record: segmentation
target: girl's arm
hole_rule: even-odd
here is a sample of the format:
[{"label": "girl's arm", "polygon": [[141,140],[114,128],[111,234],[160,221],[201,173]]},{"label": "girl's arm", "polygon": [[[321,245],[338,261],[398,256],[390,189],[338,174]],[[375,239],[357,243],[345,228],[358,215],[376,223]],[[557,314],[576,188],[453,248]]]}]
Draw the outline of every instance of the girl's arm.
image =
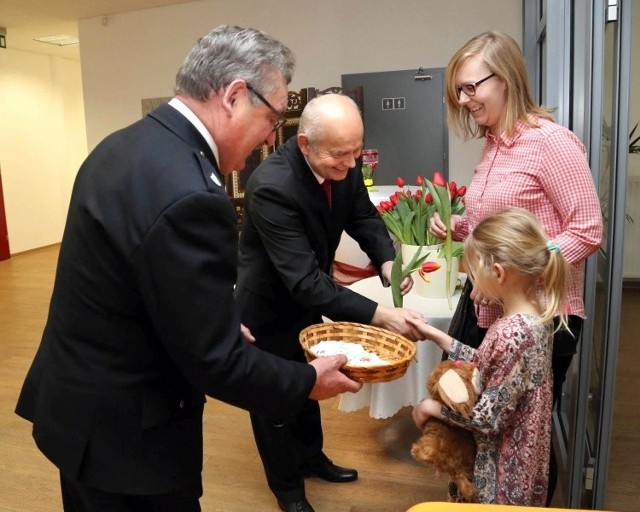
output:
[{"label": "girl's arm", "polygon": [[407,322],[411,323],[414,328],[419,334],[420,339],[426,339],[432,341],[442,349],[445,353],[449,354],[449,359],[470,361],[477,350],[464,344],[463,342],[456,340],[443,331],[433,326],[423,319],[419,318],[407,318]]},{"label": "girl's arm", "polygon": [[420,333],[422,339],[427,339],[436,343],[441,349],[447,353],[449,353],[451,349],[453,339],[448,334],[433,326],[423,319],[421,318],[407,318],[407,322],[411,324],[414,328],[414,329]]}]

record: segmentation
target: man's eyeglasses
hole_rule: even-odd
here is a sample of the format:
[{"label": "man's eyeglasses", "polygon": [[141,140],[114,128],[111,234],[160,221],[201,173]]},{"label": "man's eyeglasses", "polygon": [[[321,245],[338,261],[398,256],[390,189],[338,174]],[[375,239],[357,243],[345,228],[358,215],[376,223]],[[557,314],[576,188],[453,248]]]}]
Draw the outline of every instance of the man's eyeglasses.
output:
[{"label": "man's eyeglasses", "polygon": [[276,120],[273,124],[273,131],[275,132],[285,124],[286,118],[262,95],[257,91],[248,82],[246,84],[247,89],[253,93],[264,105],[268,107],[271,112],[276,116]]},{"label": "man's eyeglasses", "polygon": [[468,83],[460,85],[456,87],[457,94],[458,100],[460,97],[462,91],[469,97],[473,97],[476,93],[476,88],[483,83],[493,77],[496,76],[495,73],[491,73],[491,74],[484,78],[474,83]]}]

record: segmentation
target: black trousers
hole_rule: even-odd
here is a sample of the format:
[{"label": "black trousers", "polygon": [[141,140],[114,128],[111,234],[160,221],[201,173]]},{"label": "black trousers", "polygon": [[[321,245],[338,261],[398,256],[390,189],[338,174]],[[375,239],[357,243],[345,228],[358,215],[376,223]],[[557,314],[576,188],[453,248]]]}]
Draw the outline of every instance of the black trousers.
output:
[{"label": "black trousers", "polygon": [[[584,322],[582,318],[574,315],[569,315],[568,319],[568,323],[571,334],[565,330],[561,330],[555,333],[554,340],[552,363],[553,379],[553,402],[554,410],[561,403],[562,397],[562,388],[565,381],[567,372],[571,364],[573,356],[577,351],[577,346]],[[557,485],[558,477],[558,467],[556,455],[552,443],[550,456],[549,480],[546,506],[549,508]]]},{"label": "black trousers", "polygon": [[307,400],[304,407],[298,414],[285,418],[276,418],[250,413],[251,421],[255,440],[264,468],[269,487],[279,501],[284,502],[293,502],[305,497],[304,476],[310,468],[322,461],[325,456],[322,452],[323,444],[323,437],[320,408],[318,402],[313,400]]},{"label": "black trousers", "polygon": [[63,507],[64,512],[201,512],[199,501],[200,492],[180,492],[157,495],[129,495],[106,492],[65,477],[61,472],[60,476]]}]

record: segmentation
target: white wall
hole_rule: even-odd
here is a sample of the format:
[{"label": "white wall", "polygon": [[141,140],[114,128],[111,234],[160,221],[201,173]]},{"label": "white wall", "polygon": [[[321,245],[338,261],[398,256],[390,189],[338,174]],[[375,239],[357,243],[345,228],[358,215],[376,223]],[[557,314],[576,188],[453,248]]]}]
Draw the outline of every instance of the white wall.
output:
[{"label": "white wall", "polygon": [[[81,55],[89,148],[93,147],[108,133],[139,119],[141,98],[171,95],[176,71],[197,38],[218,24],[234,24],[262,29],[284,42],[295,52],[298,64],[291,90],[312,86],[324,88],[341,84],[341,74],[437,67],[445,67],[452,53],[470,37],[489,29],[504,30],[520,42],[522,35],[522,0],[494,0],[487,2],[472,0],[326,0],[208,0],[113,16],[104,25],[101,17],[80,22]],[[461,183],[468,183],[481,147],[481,141],[464,143],[450,134],[450,176]]]},{"label": "white wall", "polygon": [[[141,118],[141,98],[171,96],[176,72],[183,59],[199,37],[218,24],[234,24],[262,29],[283,41],[296,53],[298,64],[291,90],[312,86],[323,88],[340,84],[342,74],[437,67],[445,67],[452,53],[470,37],[489,29],[504,30],[520,42],[522,33],[522,0],[447,0],[234,0],[206,0],[113,16],[84,20],[79,23],[81,62],[6,49],[0,50],[0,155],[11,252],[16,253],[61,241],[73,179],[86,153],[108,134]],[[481,147],[481,141],[463,143],[450,134],[450,176],[460,183],[468,183]]]},{"label": "white wall", "polygon": [[11,254],[59,242],[63,231],[73,179],[87,151],[80,67],[80,63],[76,61],[3,48],[0,52],[0,156],[9,241]]}]

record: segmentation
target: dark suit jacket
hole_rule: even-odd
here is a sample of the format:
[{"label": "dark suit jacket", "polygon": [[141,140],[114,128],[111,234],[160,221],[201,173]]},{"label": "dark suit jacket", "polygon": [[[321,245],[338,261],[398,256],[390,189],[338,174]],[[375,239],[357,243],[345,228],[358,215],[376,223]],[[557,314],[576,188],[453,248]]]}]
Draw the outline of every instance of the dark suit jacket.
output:
[{"label": "dark suit jacket", "polygon": [[298,341],[299,330],[309,325],[322,322],[322,314],[336,321],[370,322],[377,306],[376,302],[334,283],[329,274],[343,230],[357,241],[378,269],[386,261],[393,260],[395,256],[393,244],[382,220],[371,202],[363,181],[359,164],[348,172],[347,179],[332,182],[332,208],[328,204],[321,186],[307,164],[294,136],[265,160],[250,176],[245,189],[245,207],[240,243],[237,295],[243,321],[251,330],[261,348],[288,358],[302,358],[302,353]]},{"label": "dark suit jacket", "polygon": [[301,407],[315,382],[314,368],[272,357],[245,342],[239,333],[239,319],[233,297],[237,260],[236,214],[225,191],[211,178],[218,175],[211,150],[196,129],[174,108],[165,104],[141,121],[106,138],[89,156],[80,169],[75,183],[61,249],[48,319],[39,349],[27,377],[15,412],[34,423],[33,436],[43,453],[68,476],[107,491],[135,494],[154,494],[201,487],[202,445],[202,412],[206,394],[242,408],[266,414]]}]

